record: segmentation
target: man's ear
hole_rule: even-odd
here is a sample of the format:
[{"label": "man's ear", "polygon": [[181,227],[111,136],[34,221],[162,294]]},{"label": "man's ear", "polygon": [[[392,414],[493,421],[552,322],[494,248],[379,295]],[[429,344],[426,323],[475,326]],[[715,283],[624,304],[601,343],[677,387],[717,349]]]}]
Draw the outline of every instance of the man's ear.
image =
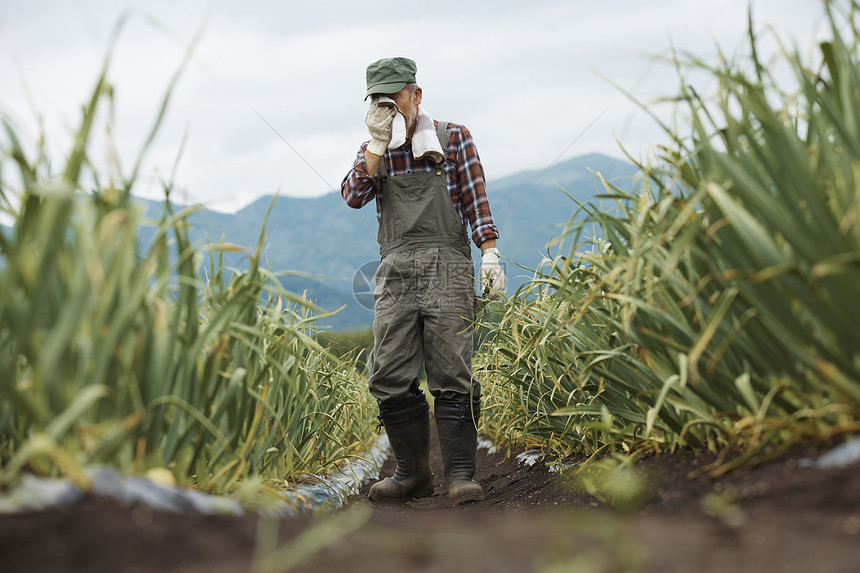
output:
[{"label": "man's ear", "polygon": [[421,104],[422,98],[422,89],[420,86],[416,86],[413,96],[415,100],[415,104],[416,106]]}]

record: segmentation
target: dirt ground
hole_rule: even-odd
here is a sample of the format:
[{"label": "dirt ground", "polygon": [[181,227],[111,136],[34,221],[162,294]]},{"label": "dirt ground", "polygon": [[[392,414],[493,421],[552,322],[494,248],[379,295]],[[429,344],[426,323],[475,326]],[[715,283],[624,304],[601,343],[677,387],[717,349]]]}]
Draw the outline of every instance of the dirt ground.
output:
[{"label": "dirt ground", "polygon": [[[777,460],[715,479],[684,479],[704,462],[684,453],[642,461],[654,489],[652,497],[640,507],[624,512],[610,509],[587,494],[579,493],[544,464],[522,465],[513,458],[480,450],[477,478],[484,486],[487,500],[454,509],[449,506],[436,444],[432,464],[436,478],[436,495],[401,506],[378,506],[358,495],[345,510],[280,520],[157,512],[141,506],[126,507],[101,499],[88,499],[73,506],[50,511],[0,516],[0,572],[108,571],[134,573],[155,572],[331,571],[335,572],[440,571],[705,572],[744,571],[769,572],[860,572],[860,464],[836,470],[820,470],[808,465],[826,450],[825,446],[797,448]],[[382,475],[389,475],[393,465],[389,459]]]}]

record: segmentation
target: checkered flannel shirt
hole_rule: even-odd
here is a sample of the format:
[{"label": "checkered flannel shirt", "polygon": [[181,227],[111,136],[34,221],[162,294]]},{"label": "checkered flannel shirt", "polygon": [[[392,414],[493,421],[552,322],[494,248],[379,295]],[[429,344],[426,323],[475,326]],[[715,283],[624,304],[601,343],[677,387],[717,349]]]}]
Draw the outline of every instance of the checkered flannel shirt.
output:
[{"label": "checkered flannel shirt", "polygon": [[[484,173],[477,150],[470,133],[465,126],[449,123],[448,128],[451,133],[444,165],[447,177],[447,186],[453,203],[465,227],[467,220],[472,230],[472,239],[478,247],[487,240],[499,238],[499,231],[494,223],[486,194]],[[378,172],[372,175],[367,173],[365,154],[368,142],[364,142],[358,152],[352,168],[341,183],[341,194],[351,208],[361,208],[382,191],[382,177]],[[418,172],[434,171],[439,167],[431,160],[414,160],[411,145],[407,143],[399,148],[387,150],[385,156],[389,177]],[[380,217],[379,201],[377,203],[377,217]]]}]

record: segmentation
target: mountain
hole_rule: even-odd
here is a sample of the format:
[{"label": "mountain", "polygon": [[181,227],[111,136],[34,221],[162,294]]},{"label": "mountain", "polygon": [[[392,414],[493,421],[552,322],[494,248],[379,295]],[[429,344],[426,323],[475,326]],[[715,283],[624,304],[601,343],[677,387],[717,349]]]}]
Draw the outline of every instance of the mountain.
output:
[{"label": "mountain", "polygon": [[[288,270],[317,275],[313,277],[295,275],[283,277],[284,286],[295,292],[307,291],[309,297],[324,309],[333,310],[347,304],[337,315],[321,320],[320,324],[336,330],[368,327],[372,321],[370,282],[378,257],[376,212],[373,202],[358,210],[349,208],[338,193],[333,192],[316,198],[262,197],[232,215],[203,209],[190,217],[192,240],[219,241],[223,235],[227,242],[247,246],[250,251],[256,246],[266,211],[273,209],[267,221],[264,264],[275,272]],[[633,164],[598,154],[589,154],[558,163],[544,170],[526,171],[488,182],[487,187],[492,213],[502,235],[497,244],[504,258],[533,270],[546,253],[548,243],[559,236],[578,206],[567,194],[585,202],[605,191],[591,172],[598,172],[622,189],[630,189],[637,169]],[[531,273],[506,261],[509,294],[531,277]],[[246,265],[246,255],[232,253],[225,257],[226,264],[240,268]],[[147,201],[148,216],[157,217],[162,203]],[[473,258],[477,264],[481,259],[478,250],[473,244]]]}]

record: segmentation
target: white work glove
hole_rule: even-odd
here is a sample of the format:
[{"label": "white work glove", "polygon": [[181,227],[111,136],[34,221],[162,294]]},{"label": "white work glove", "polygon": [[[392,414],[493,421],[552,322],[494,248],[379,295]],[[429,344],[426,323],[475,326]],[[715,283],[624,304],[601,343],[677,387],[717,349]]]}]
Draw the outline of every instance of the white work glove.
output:
[{"label": "white work glove", "polygon": [[395,108],[388,106],[380,106],[376,97],[374,97],[366,115],[365,121],[372,140],[368,143],[367,150],[375,155],[382,156],[387,148],[392,136],[392,122],[396,114]]},{"label": "white work glove", "polygon": [[506,278],[503,270],[499,262],[499,255],[497,249],[488,249],[483,252],[480,270],[482,289],[483,295],[488,299],[493,300],[505,295],[506,291]]}]

